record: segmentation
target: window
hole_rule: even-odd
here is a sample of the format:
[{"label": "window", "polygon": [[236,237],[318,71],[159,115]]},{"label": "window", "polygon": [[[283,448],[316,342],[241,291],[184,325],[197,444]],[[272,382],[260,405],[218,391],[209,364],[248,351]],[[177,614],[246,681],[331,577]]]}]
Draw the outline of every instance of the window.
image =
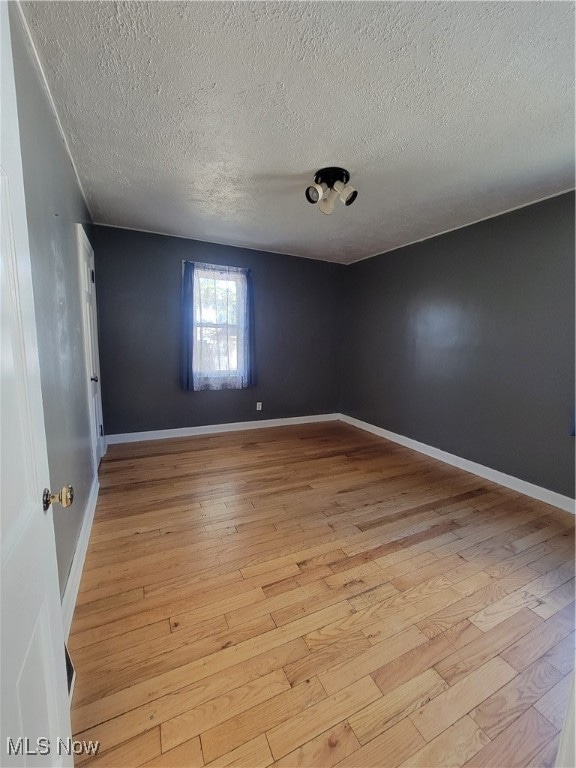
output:
[{"label": "window", "polygon": [[253,368],[251,306],[251,283],[249,270],[233,267],[184,262],[183,281],[183,324],[182,385],[184,389],[201,390],[242,389],[253,385]]}]

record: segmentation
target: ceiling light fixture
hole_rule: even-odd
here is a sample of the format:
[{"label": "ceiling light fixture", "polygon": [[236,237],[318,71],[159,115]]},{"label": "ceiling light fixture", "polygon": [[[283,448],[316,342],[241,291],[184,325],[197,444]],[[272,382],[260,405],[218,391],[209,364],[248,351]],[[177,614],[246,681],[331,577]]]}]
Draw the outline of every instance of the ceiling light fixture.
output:
[{"label": "ceiling light fixture", "polygon": [[349,172],[343,168],[335,167],[327,167],[316,172],[315,177],[315,183],[309,186],[304,193],[309,203],[314,204],[319,203],[319,208],[322,213],[329,215],[333,213],[335,204],[338,198],[348,207],[356,200],[358,193],[356,189],[348,184],[350,177]]}]

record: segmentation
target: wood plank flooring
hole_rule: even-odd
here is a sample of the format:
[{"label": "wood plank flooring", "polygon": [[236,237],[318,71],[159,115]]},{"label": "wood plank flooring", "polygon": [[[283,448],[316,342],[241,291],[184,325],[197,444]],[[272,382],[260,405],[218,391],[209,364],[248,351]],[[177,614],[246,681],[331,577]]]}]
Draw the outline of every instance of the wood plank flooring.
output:
[{"label": "wood plank flooring", "polygon": [[504,768],[554,765],[574,660],[574,516],[341,423],[325,423],[113,446],[101,465],[101,490],[69,645],[78,672],[72,712],[74,738],[102,742],[97,757],[78,756],[78,765],[195,768],[202,766],[349,766],[363,768],[490,766]]}]

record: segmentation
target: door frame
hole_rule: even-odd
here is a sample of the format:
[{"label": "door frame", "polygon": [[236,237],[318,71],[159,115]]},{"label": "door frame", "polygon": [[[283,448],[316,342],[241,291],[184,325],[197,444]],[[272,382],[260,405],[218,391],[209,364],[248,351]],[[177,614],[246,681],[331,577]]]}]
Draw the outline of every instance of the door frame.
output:
[{"label": "door frame", "polygon": [[[97,298],[94,279],[94,254],[93,249],[82,224],[76,224],[77,252],[80,286],[80,295],[82,307],[82,327],[84,347],[85,375],[90,424],[93,466],[93,474],[97,477],[100,460],[105,455],[107,448],[106,438],[103,432],[103,414],[101,392],[101,381],[98,336],[97,311]],[[86,249],[91,253],[91,264],[87,267],[84,254]],[[91,307],[86,301],[85,294],[88,290],[92,296],[92,302]],[[96,395],[94,398],[92,376],[99,378],[96,384]]]}]

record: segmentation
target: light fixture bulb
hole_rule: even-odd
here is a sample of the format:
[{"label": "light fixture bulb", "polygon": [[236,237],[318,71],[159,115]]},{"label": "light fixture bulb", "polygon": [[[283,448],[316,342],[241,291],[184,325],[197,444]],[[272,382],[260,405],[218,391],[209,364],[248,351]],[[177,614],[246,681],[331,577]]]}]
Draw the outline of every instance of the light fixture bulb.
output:
[{"label": "light fixture bulb", "polygon": [[327,196],[326,196],[320,201],[319,208],[321,212],[327,215],[331,215],[333,212],[335,203],[338,197],[338,191],[334,188],[330,190]]},{"label": "light fixture bulb", "polygon": [[305,194],[306,198],[310,204],[314,204],[320,201],[324,196],[328,188],[325,183],[320,184],[314,183],[307,188]]},{"label": "light fixture bulb", "polygon": [[346,186],[342,185],[342,189],[338,191],[340,199],[346,206],[350,206],[356,199],[358,195],[357,190],[353,186],[349,185]]}]

